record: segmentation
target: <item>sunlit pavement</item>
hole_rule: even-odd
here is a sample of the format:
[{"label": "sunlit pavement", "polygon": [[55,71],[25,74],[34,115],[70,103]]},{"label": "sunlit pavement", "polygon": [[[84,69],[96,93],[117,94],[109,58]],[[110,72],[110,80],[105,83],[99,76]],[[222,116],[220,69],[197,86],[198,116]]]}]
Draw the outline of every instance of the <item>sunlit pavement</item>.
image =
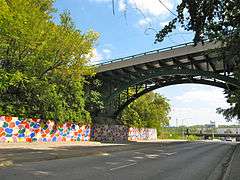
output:
[{"label": "sunlit pavement", "polygon": [[[104,180],[108,179],[131,180],[137,179],[162,180],[201,180],[206,179],[217,180],[222,179],[225,171],[227,171],[227,165],[231,160],[232,154],[236,146],[236,143],[208,142],[178,143],[149,143],[129,144],[126,146],[109,146],[98,148],[97,154],[79,157],[66,157],[61,159],[49,160],[45,160],[38,162],[34,162],[14,163],[12,166],[0,169],[0,180],[11,180],[25,179],[23,180],[37,179],[76,180]],[[37,156],[38,155],[37,151],[30,151]],[[54,153],[54,151],[47,150],[46,153]],[[59,149],[55,149],[55,155],[58,153]],[[71,153],[70,149],[64,149],[68,152]]]}]

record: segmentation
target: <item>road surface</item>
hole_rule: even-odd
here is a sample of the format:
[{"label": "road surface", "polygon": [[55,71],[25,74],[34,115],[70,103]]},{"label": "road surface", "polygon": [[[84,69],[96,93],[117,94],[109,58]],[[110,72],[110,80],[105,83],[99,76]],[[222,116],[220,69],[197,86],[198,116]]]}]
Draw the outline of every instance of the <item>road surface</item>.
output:
[{"label": "road surface", "polygon": [[229,161],[234,147],[233,143],[210,143],[197,142],[193,143],[184,143],[163,145],[162,143],[146,143],[138,148],[131,149],[131,148],[109,153],[100,153],[100,154],[83,157],[75,157],[62,159],[41,161],[42,162],[27,162],[10,167],[0,169],[0,180],[31,180],[35,179],[40,180],[117,180],[208,180],[221,179],[226,168],[227,161]]}]

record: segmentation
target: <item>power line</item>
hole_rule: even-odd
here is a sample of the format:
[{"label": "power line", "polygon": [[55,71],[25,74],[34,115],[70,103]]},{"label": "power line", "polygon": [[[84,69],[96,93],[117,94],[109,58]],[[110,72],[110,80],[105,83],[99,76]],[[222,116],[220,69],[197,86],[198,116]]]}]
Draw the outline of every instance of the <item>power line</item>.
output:
[{"label": "power line", "polygon": [[159,2],[160,3],[173,15],[177,17],[177,15],[172,11],[160,0],[158,0]]}]

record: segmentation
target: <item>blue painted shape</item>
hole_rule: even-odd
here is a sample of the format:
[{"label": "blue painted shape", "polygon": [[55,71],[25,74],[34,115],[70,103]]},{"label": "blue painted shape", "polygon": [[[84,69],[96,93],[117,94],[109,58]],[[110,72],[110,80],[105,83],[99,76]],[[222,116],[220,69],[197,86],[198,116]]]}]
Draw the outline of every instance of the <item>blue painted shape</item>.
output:
[{"label": "blue painted shape", "polygon": [[42,139],[43,142],[47,142],[47,139],[45,138]]},{"label": "blue painted shape", "polygon": [[5,131],[6,133],[11,134],[12,134],[13,130],[14,129],[6,128]]},{"label": "blue painted shape", "polygon": [[41,126],[39,125],[41,124],[38,123],[34,124],[33,128],[36,129],[37,129]]},{"label": "blue painted shape", "polygon": [[23,134],[18,134],[18,137],[21,138],[25,137],[25,135]]},{"label": "blue painted shape", "polygon": [[16,121],[15,124],[18,126],[21,122],[20,121]]},{"label": "blue painted shape", "polygon": [[33,131],[30,135],[31,139],[32,138],[36,135],[35,134]]},{"label": "blue painted shape", "polygon": [[53,137],[52,141],[55,142],[57,141],[57,138],[55,137]]},{"label": "blue painted shape", "polygon": [[74,131],[75,129],[75,125],[73,123],[72,128]]}]

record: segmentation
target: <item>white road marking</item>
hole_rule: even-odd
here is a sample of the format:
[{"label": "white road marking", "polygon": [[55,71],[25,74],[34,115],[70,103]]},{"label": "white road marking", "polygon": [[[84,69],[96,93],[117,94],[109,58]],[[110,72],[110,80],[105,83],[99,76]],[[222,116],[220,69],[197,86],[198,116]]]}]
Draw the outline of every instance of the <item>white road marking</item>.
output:
[{"label": "white road marking", "polygon": [[104,167],[92,167],[95,169],[100,170],[104,169]]},{"label": "white road marking", "polygon": [[195,147],[186,147],[182,148],[182,150],[194,149],[193,148]]},{"label": "white road marking", "polygon": [[116,165],[122,163],[120,162],[104,162],[107,164],[112,165]]},{"label": "white road marking", "polygon": [[174,152],[170,153],[160,153],[168,156],[170,156],[176,154],[178,152]]},{"label": "white road marking", "polygon": [[43,171],[35,171],[31,173],[36,176],[42,176],[40,175],[45,176],[49,175],[49,172]]},{"label": "white road marking", "polygon": [[136,162],[136,160],[135,160],[134,160],[131,159],[126,161],[130,162]]},{"label": "white road marking", "polygon": [[159,155],[155,154],[147,154],[145,155],[147,158],[151,158],[151,159],[159,157]]},{"label": "white road marking", "polygon": [[165,150],[157,149],[159,150],[154,150],[158,152],[163,152]]},{"label": "white road marking", "polygon": [[117,167],[109,169],[111,170],[109,171],[112,171],[120,169],[131,166],[138,164],[136,163],[130,163],[132,164],[128,164]]},{"label": "white road marking", "polygon": [[144,157],[138,156],[132,158],[139,159],[144,159]]}]

